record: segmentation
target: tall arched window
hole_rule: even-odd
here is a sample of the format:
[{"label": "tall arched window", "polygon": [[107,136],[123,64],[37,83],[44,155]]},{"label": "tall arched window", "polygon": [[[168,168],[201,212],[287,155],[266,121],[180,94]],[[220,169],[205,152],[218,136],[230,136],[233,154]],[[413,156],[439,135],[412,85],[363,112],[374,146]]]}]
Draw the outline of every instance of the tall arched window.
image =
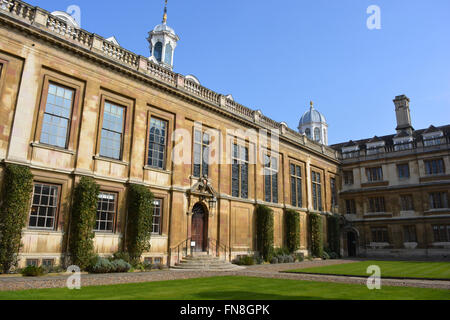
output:
[{"label": "tall arched window", "polygon": [[327,131],[325,128],[323,131],[323,140],[325,145],[329,144],[328,143],[327,135]]},{"label": "tall arched window", "polygon": [[162,60],[162,44],[161,42],[157,42],[155,46],[154,53],[154,55],[157,61],[161,62]]},{"label": "tall arched window", "polygon": [[315,141],[319,142],[321,139],[321,135],[320,130],[319,128],[315,128],[314,132],[315,138],[314,136]]},{"label": "tall arched window", "polygon": [[171,45],[167,43],[165,53],[165,57],[164,62],[169,65],[171,65],[172,61],[172,54],[173,50]]},{"label": "tall arched window", "polygon": [[311,131],[308,127],[305,131],[306,136],[311,139]]}]

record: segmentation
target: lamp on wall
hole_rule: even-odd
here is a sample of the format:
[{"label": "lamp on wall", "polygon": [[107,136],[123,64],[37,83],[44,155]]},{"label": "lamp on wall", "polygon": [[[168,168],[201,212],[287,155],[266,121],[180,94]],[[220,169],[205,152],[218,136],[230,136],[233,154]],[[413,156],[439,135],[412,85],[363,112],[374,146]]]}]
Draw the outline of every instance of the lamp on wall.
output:
[{"label": "lamp on wall", "polygon": [[217,205],[217,199],[215,196],[213,197],[208,200],[209,208],[212,211],[216,209]]}]

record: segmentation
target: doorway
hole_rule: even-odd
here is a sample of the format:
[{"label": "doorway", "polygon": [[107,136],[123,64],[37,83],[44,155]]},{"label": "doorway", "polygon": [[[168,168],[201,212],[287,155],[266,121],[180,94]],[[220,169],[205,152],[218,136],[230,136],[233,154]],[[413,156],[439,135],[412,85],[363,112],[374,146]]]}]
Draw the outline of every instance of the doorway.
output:
[{"label": "doorway", "polygon": [[347,243],[348,257],[356,257],[357,253],[357,240],[355,232],[350,231],[348,232],[347,233]]},{"label": "doorway", "polygon": [[194,207],[193,210],[191,234],[191,241],[196,243],[193,247],[193,252],[206,252],[208,229],[208,214],[205,207],[201,203],[197,203]]}]

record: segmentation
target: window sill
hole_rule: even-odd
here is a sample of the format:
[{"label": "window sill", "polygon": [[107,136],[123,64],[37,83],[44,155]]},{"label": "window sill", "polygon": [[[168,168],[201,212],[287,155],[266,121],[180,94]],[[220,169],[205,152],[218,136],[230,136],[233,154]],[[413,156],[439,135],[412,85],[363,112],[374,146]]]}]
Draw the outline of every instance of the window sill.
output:
[{"label": "window sill", "polygon": [[172,172],[172,171],[161,169],[149,166],[144,166],[144,168],[143,169],[147,171],[151,171],[167,174],[171,174]]},{"label": "window sill", "polygon": [[23,229],[23,233],[31,234],[50,235],[63,235],[64,233],[65,232],[55,230],[53,229],[34,228],[29,228]]},{"label": "window sill", "polygon": [[126,162],[121,160],[117,160],[109,158],[107,158],[99,156],[94,156],[93,158],[94,160],[108,162],[117,164],[125,166],[129,166],[129,162]]},{"label": "window sill", "polygon": [[37,143],[31,143],[31,146],[34,148],[45,149],[47,150],[59,152],[71,155],[75,155],[77,153],[74,151],[70,150],[54,146]]},{"label": "window sill", "polygon": [[369,212],[364,214],[365,217],[382,216],[392,216],[392,213],[388,212]]}]

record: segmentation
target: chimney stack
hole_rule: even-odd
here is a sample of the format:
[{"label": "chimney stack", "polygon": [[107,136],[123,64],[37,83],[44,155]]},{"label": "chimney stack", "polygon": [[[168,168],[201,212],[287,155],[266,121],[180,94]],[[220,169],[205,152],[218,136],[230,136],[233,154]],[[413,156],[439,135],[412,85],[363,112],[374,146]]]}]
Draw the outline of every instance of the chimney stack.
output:
[{"label": "chimney stack", "polygon": [[399,95],[394,100],[397,122],[397,133],[404,131],[411,135],[414,130],[412,126],[409,106],[410,104],[410,99],[405,95]]}]

